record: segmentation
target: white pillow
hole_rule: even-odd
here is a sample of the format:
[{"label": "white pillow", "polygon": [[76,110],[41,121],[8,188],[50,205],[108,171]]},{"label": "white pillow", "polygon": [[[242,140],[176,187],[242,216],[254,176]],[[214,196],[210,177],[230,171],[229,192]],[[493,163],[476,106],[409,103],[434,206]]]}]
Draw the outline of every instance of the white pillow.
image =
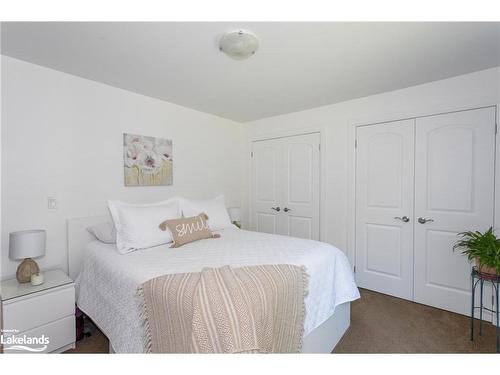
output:
[{"label": "white pillow", "polygon": [[116,243],[116,231],[113,222],[104,222],[91,226],[86,229],[100,241],[104,243],[111,244]]},{"label": "white pillow", "polygon": [[143,249],[168,243],[173,241],[170,231],[163,231],[158,227],[164,220],[181,218],[178,199],[171,199],[151,204],[133,204],[117,201],[108,201],[109,208],[116,230],[116,240],[118,252],[124,254],[139,249]]},{"label": "white pillow", "polygon": [[215,198],[208,200],[190,200],[183,198],[180,199],[181,210],[185,218],[199,215],[201,213],[206,213],[209,217],[207,222],[211,230],[220,230],[229,227],[233,227],[227,210],[225,204],[225,200],[223,195],[220,195]]}]

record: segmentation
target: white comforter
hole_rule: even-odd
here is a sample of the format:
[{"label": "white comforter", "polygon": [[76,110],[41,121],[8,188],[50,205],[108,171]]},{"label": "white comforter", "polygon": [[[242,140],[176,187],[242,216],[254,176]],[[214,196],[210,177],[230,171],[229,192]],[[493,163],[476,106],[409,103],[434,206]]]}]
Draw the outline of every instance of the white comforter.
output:
[{"label": "white comforter", "polygon": [[342,251],[326,243],[283,236],[273,235],[230,228],[220,232],[221,238],[204,240],[191,243],[178,248],[170,248],[166,245],[137,251],[123,255],[119,254],[113,245],[108,245],[97,241],[89,243],[81,272],[77,280],[77,305],[93,319],[111,341],[116,352],[138,353],[143,351],[143,333],[139,318],[138,301],[136,291],[140,284],[152,278],[166,274],[193,272],[198,272],[204,267],[218,267],[229,264],[233,267],[263,264],[292,264],[305,266],[309,277],[309,291],[306,302],[305,336],[329,318],[333,313],[337,305],[357,299],[359,295],[348,260]]}]

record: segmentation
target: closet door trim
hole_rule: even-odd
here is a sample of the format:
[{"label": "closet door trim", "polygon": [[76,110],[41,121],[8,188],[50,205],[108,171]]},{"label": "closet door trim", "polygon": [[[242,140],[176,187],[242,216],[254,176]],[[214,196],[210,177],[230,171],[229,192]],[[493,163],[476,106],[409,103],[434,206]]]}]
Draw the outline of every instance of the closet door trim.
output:
[{"label": "closet door trim", "polygon": [[[356,270],[356,249],[355,245],[356,233],[356,209],[356,196],[355,192],[356,186],[356,136],[358,127],[369,126],[384,123],[389,123],[404,120],[409,120],[451,113],[467,111],[479,109],[494,108],[498,135],[498,125],[499,119],[498,108],[500,102],[490,100],[480,103],[476,106],[468,107],[465,102],[462,106],[456,105],[450,106],[444,110],[439,110],[430,112],[418,111],[410,116],[405,116],[404,112],[399,115],[387,116],[380,115],[374,116],[378,119],[374,121],[367,120],[363,121],[359,120],[348,123],[347,140],[348,145],[347,147],[348,153],[347,162],[348,166],[347,185],[348,189],[347,198],[347,242],[346,251],[350,262],[354,271]],[[497,180],[500,176],[500,163],[496,162],[500,159],[500,144],[497,136],[495,142],[496,148],[495,167],[495,202],[494,227],[500,220],[500,206],[498,207],[500,200],[500,189],[496,189],[498,183]]]},{"label": "closet door trim", "polygon": [[315,197],[317,194],[318,227],[316,232],[317,234],[317,240],[324,241],[326,240],[322,237],[324,221],[324,212],[326,211],[321,208],[321,204],[324,200],[324,190],[323,185],[324,165],[322,162],[322,153],[324,148],[324,133],[319,130],[309,131],[311,132],[282,132],[270,134],[266,136],[251,137],[249,140],[250,157],[249,158],[249,169],[250,173],[249,180],[250,184],[249,189],[248,200],[249,226],[250,230],[256,230],[255,215],[256,213],[254,205],[255,185],[255,164],[254,145],[259,142],[266,141],[284,141],[289,138],[312,135],[318,136],[318,145],[317,174],[317,190],[315,193]]},{"label": "closet door trim", "polygon": [[[476,107],[449,111],[445,111],[431,114],[402,118],[403,120],[408,119],[415,121],[415,132],[417,132],[417,122],[433,117],[447,115],[459,114],[472,111],[492,109],[492,118],[494,129],[492,133],[493,143],[492,157],[493,167],[492,175],[488,177],[494,186],[489,185],[491,190],[493,190],[492,208],[492,212],[490,224],[494,226],[500,216],[500,211],[498,208],[500,192],[496,189],[500,166],[498,162],[500,155],[497,136],[497,105],[486,105]],[[353,158],[347,161],[354,167],[354,173],[349,176],[349,185],[354,191],[349,200],[351,207],[348,211],[348,215],[353,215],[348,217],[348,238],[350,259],[355,263],[357,258],[356,249],[356,240],[358,236],[356,232],[357,213],[356,208],[357,200],[356,191],[357,183],[356,179],[357,169],[357,152],[356,148],[357,138],[356,140],[357,129],[363,127],[400,121],[402,120],[392,120],[390,121],[383,121],[371,123],[365,123],[353,126],[349,137],[354,138],[355,147],[354,145]],[[416,226],[417,214],[417,207],[414,207],[416,217],[412,218]],[[465,313],[456,308],[450,308],[451,311]],[[414,246],[417,246],[417,239],[414,237]],[[416,146],[417,138],[415,134],[415,148]],[[418,181],[415,176],[415,183]],[[353,268],[356,270],[356,263]],[[415,159],[417,158],[417,154],[415,154]]]}]

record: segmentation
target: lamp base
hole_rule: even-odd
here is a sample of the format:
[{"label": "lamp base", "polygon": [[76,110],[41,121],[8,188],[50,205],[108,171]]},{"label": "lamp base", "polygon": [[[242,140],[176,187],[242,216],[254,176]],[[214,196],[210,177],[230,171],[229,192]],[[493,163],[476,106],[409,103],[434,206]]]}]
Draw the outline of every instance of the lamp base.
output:
[{"label": "lamp base", "polygon": [[19,283],[26,283],[31,281],[31,275],[34,274],[39,273],[39,268],[36,262],[30,258],[25,258],[18,267],[16,273],[16,279],[17,279]]}]

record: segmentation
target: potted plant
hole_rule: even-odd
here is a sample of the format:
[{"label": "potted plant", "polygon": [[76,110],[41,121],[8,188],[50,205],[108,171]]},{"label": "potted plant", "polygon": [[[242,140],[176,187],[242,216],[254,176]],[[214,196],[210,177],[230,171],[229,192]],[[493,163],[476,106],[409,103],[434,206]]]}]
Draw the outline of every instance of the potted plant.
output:
[{"label": "potted plant", "polygon": [[470,261],[475,261],[478,272],[496,275],[500,275],[500,240],[495,235],[491,226],[488,230],[483,233],[479,231],[468,231],[459,233],[460,239],[453,245],[453,250],[462,250],[462,254],[466,255]]}]

